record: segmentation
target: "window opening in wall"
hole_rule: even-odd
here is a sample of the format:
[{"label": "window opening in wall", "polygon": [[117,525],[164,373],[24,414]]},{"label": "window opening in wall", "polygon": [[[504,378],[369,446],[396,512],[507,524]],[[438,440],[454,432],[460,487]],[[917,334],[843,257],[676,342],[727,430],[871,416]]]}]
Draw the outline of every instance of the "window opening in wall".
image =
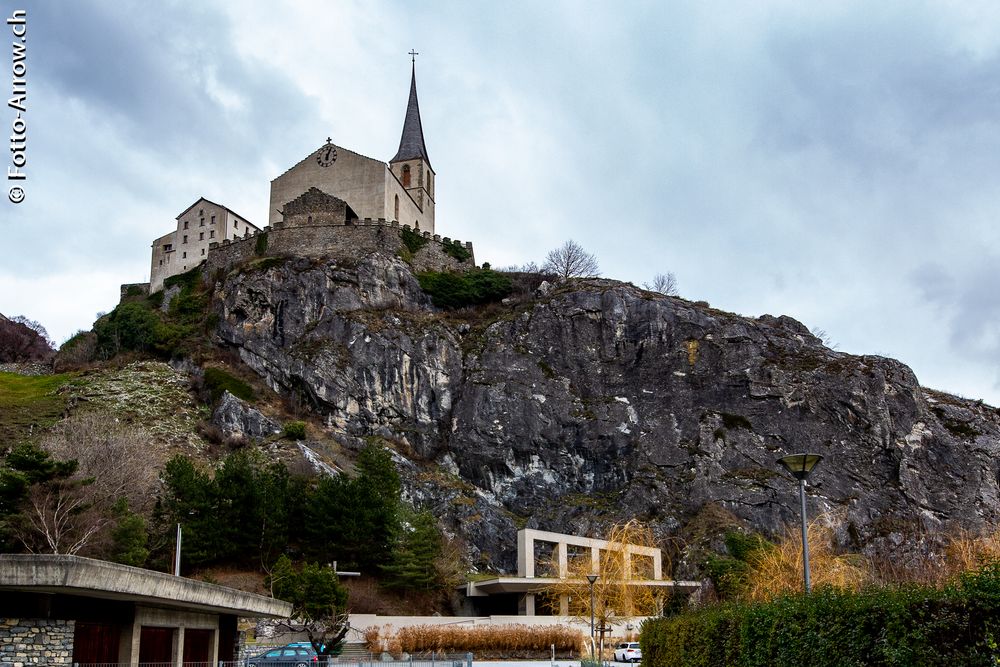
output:
[{"label": "window opening in wall", "polygon": [[199,235],[199,240],[204,240],[204,232],[200,232]]},{"label": "window opening in wall", "polygon": [[213,226],[215,224],[216,220],[216,216],[212,214],[210,222]]},{"label": "window opening in wall", "polygon": [[411,170],[409,165],[404,165],[402,168],[402,183],[405,188],[410,187],[411,183]]},{"label": "window opening in wall", "polygon": [[215,236],[215,230],[210,230],[210,238],[214,238]]},{"label": "window opening in wall", "polygon": [[394,203],[394,220],[398,220],[399,216],[399,196],[395,194]]},{"label": "window opening in wall", "polygon": [[162,266],[163,264],[163,260],[159,260],[159,265]]},{"label": "window opening in wall", "polygon": [[310,215],[311,216],[307,216],[307,224],[311,224],[312,222],[312,216]]},{"label": "window opening in wall", "polygon": [[205,221],[203,217],[201,218],[200,219],[200,226],[204,226],[205,225]]},{"label": "window opening in wall", "polygon": [[188,237],[187,235],[183,235],[183,240],[182,242],[186,244],[188,241]]},{"label": "window opening in wall", "polygon": [[189,228],[189,223],[188,221],[184,221],[183,224],[183,229],[185,229],[185,230]]},{"label": "window opening in wall", "polygon": [[234,220],[234,228],[238,228],[239,222],[237,219],[235,222]]},{"label": "window opening in wall", "polygon": [[182,253],[182,259],[186,259],[186,251]]},{"label": "window opening in wall", "polygon": [[201,250],[201,255],[204,256],[205,254],[205,250],[203,247]]},{"label": "window opening in wall", "polygon": [[199,209],[199,216],[203,216],[204,214],[204,213],[203,209]]}]

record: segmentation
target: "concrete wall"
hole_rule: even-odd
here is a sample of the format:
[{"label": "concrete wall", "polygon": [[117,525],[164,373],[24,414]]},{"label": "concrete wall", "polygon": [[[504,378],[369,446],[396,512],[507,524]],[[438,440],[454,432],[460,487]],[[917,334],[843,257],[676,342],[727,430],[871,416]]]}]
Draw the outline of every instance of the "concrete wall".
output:
[{"label": "concrete wall", "polygon": [[31,665],[70,665],[72,661],[74,630],[74,621],[22,618],[0,618],[0,666],[25,667]]}]

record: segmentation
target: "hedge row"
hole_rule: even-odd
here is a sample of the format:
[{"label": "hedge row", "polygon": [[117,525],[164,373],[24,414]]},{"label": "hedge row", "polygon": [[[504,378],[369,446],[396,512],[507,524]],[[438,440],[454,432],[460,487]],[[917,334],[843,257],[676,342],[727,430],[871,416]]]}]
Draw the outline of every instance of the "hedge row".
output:
[{"label": "hedge row", "polygon": [[806,596],[785,597],[763,604],[724,604],[668,618],[653,619],[644,624],[640,636],[645,667],[711,667],[836,666],[998,665],[997,639],[1000,635],[1000,563],[965,577],[943,590],[918,587],[880,588],[854,593],[825,589]]}]

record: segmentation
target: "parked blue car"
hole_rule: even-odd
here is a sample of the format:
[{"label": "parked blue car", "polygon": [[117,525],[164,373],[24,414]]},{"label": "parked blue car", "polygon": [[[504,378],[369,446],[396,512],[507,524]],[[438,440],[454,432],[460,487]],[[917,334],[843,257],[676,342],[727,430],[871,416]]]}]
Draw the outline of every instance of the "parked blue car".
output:
[{"label": "parked blue car", "polygon": [[246,667],[314,667],[318,661],[317,654],[310,644],[301,642],[272,649],[258,655],[246,659]]}]

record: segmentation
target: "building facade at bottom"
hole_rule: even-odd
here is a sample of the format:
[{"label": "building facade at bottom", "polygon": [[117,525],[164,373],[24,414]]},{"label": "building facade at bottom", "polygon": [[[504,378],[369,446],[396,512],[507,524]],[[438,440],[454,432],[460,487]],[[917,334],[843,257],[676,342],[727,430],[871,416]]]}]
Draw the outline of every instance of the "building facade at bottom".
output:
[{"label": "building facade at bottom", "polygon": [[212,665],[237,659],[239,645],[237,618],[288,618],[292,609],[289,603],[246,592],[153,571],[70,555],[4,555],[0,555],[0,665],[73,665],[157,663],[163,667],[188,663]]}]

